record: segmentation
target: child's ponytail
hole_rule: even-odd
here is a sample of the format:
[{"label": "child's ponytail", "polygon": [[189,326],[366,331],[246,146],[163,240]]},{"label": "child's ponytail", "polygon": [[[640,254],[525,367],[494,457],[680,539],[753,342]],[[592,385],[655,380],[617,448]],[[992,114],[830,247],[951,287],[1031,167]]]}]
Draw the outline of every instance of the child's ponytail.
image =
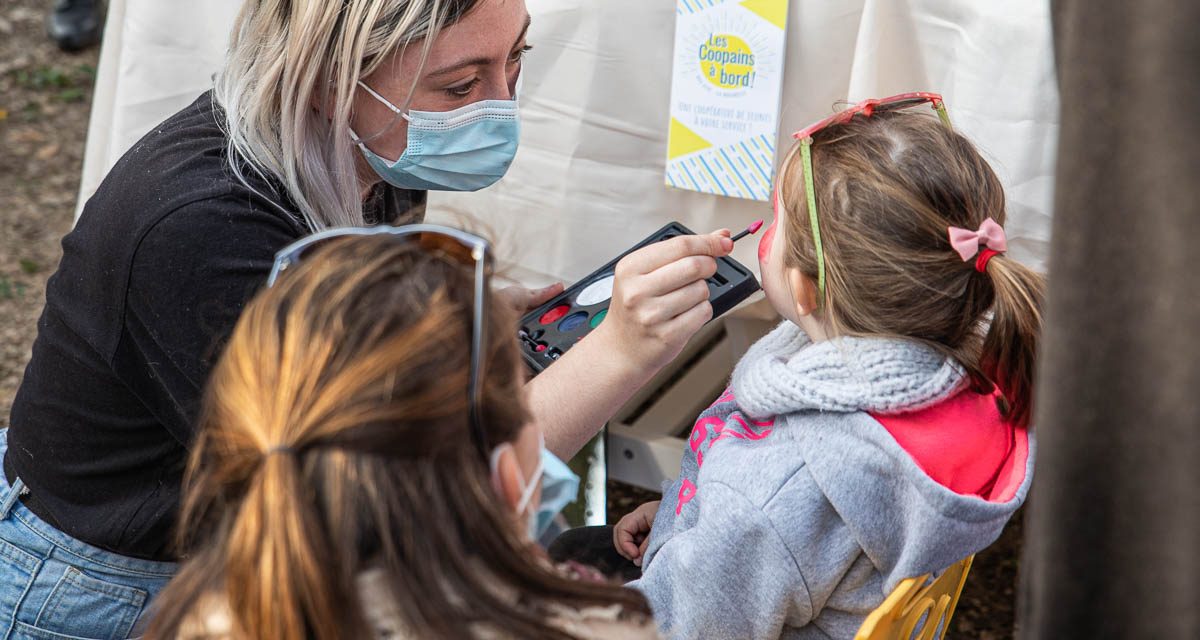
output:
[{"label": "child's ponytail", "polygon": [[298,457],[287,448],[268,451],[249,481],[249,485],[230,529],[224,570],[226,591],[233,620],[250,636],[267,640],[285,640],[297,638],[336,638],[344,635],[347,614],[355,609],[342,601],[347,590],[336,588],[339,577],[329,570],[337,564],[331,556],[334,547],[327,539],[316,510],[315,497],[303,484]]},{"label": "child's ponytail", "polygon": [[321,640],[368,635],[351,576],[345,573],[338,549],[319,513],[318,497],[305,478],[300,457],[288,446],[262,450],[256,442],[234,431],[213,429],[199,434],[185,485],[189,489],[180,513],[187,528],[178,531],[179,543],[190,557],[157,600],[145,637],[153,640],[216,635],[236,639],[290,640],[298,637]]},{"label": "child's ponytail", "polygon": [[991,323],[984,340],[979,360],[979,371],[998,386],[1008,404],[1008,420],[1019,426],[1028,426],[1031,416],[1036,355],[1042,324],[1042,311],[1044,296],[1044,280],[1040,275],[1016,261],[998,254],[986,264],[986,274],[991,280],[995,294]]}]

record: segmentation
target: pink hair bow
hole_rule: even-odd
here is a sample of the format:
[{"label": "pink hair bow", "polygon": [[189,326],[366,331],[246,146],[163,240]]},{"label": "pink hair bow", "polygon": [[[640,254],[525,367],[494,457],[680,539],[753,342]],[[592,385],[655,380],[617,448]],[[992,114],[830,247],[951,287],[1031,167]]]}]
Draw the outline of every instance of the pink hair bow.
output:
[{"label": "pink hair bow", "polygon": [[973,231],[952,226],[948,228],[950,242],[955,251],[959,254],[964,262],[969,260],[978,254],[980,246],[985,246],[995,252],[1005,252],[1007,248],[1006,234],[1001,226],[989,217],[983,221],[977,231]]}]

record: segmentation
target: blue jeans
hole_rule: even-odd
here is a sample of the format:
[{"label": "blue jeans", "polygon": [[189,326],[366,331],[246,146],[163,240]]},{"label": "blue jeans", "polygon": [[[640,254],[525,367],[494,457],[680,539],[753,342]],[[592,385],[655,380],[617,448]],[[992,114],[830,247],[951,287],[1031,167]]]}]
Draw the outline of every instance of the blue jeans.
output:
[{"label": "blue jeans", "polygon": [[[15,478],[11,486],[0,472],[0,640],[111,640],[132,637],[137,623],[152,599],[166,584],[176,570],[176,564],[131,558],[99,549],[70,537],[41,520],[18,500],[25,485]],[[7,429],[0,430],[0,459],[7,450]]]}]

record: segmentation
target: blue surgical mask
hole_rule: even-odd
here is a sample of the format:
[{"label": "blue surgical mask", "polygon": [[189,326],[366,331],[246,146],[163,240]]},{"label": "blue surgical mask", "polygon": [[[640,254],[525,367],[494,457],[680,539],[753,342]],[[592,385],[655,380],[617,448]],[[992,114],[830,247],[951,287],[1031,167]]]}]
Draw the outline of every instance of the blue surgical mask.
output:
[{"label": "blue surgical mask", "polygon": [[577,500],[580,483],[580,478],[569,468],[565,462],[549,451],[543,446],[541,451],[542,483],[542,490],[531,536],[536,540],[540,539],[560,512],[567,506]]},{"label": "blue surgical mask", "polygon": [[506,173],[517,152],[520,130],[517,100],[484,100],[447,112],[429,112],[410,110],[406,113],[360,81],[359,85],[377,100],[408,121],[407,146],[402,155],[395,161],[385,159],[370,150],[355,133],[351,132],[368,163],[383,180],[398,188],[426,190],[461,191],[476,191],[494,184]]},{"label": "blue surgical mask", "polygon": [[[565,463],[546,448],[543,441],[540,446],[539,462],[533,473],[523,486],[521,496],[516,507],[517,514],[527,513],[527,533],[531,539],[538,541],[560,511],[577,498],[580,479]],[[500,453],[507,447],[511,448],[511,444],[506,443],[495,449],[491,457],[492,474],[496,472]],[[540,479],[542,483],[542,491],[540,501],[536,508],[530,508],[530,501]]]}]

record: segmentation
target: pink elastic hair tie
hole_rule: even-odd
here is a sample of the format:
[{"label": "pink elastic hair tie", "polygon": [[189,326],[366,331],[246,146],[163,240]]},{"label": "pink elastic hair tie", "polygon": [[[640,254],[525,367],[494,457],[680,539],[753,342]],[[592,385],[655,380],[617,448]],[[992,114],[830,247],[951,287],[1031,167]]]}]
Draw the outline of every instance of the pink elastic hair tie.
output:
[{"label": "pink elastic hair tie", "polygon": [[[973,231],[952,226],[948,227],[949,242],[965,263],[975,257],[975,269],[981,273],[985,273],[987,264],[994,256],[1007,251],[1007,239],[1003,228],[990,217],[982,222],[978,230]],[[981,252],[980,247],[985,247]]]}]

